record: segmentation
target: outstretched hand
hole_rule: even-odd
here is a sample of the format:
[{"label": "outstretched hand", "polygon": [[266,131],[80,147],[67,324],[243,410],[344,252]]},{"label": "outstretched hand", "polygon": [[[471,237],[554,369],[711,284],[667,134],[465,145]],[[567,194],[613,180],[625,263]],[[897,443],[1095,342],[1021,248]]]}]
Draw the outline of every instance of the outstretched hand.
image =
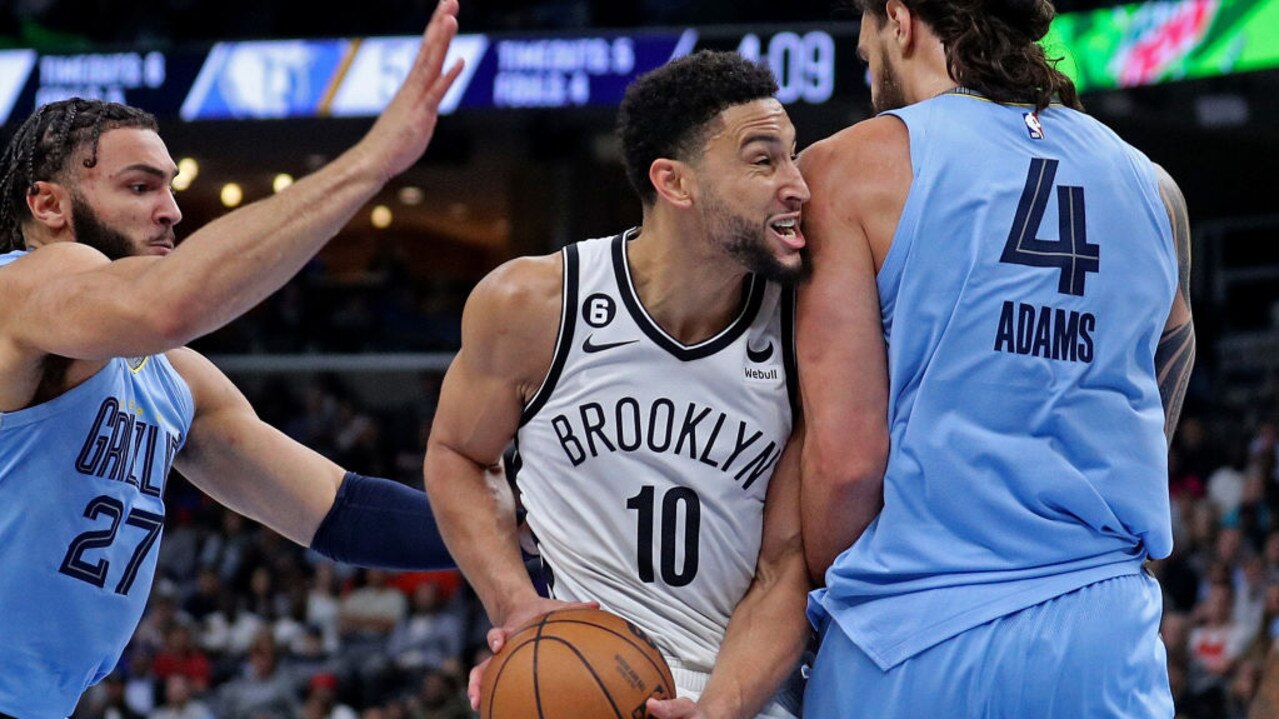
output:
[{"label": "outstretched hand", "polygon": [[385,181],[406,170],[421,157],[429,143],[436,125],[440,103],[462,70],[463,61],[459,59],[445,72],[443,66],[451,42],[457,33],[458,0],[440,0],[424,32],[422,43],[404,82],[361,143],[370,155]]},{"label": "outstretched hand", "polygon": [[[540,597],[535,601],[528,602],[511,612],[502,626],[490,629],[486,638],[490,650],[496,655],[502,649],[509,637],[525,625],[553,611],[573,609],[599,609],[598,602],[568,602]],[[491,657],[472,668],[468,682],[467,693],[472,709],[479,710],[480,698],[480,688],[484,673],[492,659]]]}]

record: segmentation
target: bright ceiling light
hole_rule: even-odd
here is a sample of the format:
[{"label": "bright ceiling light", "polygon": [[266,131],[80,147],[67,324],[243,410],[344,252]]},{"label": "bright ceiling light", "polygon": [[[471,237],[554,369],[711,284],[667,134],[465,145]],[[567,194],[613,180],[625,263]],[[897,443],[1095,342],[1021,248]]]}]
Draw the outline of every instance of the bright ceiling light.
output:
[{"label": "bright ceiling light", "polygon": [[227,183],[222,188],[220,194],[221,201],[224,206],[230,208],[237,207],[243,200],[243,189],[236,183]]}]

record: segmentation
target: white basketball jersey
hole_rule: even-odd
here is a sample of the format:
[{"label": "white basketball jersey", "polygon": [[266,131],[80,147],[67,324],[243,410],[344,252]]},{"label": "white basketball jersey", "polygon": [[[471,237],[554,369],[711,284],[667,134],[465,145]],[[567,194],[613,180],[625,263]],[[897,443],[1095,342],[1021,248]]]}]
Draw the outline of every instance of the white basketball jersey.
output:
[{"label": "white basketball jersey", "polygon": [[753,580],[760,546],[765,493],[792,426],[791,398],[794,388],[791,291],[757,277],[749,277],[742,311],[720,334],[688,347],[667,334],[644,310],[630,276],[626,247],[633,231],[615,237],[589,240],[565,248],[562,320],[553,363],[543,384],[525,410],[517,436],[517,484],[555,598],[578,601],[592,600],[634,622],[654,639],[673,667],[705,672],[712,669],[730,617]]}]

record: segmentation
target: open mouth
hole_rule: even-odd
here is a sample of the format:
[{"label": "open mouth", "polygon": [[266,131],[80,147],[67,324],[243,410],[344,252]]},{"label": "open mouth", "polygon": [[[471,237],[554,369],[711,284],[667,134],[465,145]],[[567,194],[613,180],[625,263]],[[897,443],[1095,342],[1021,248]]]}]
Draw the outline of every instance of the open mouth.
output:
[{"label": "open mouth", "polygon": [[800,229],[798,217],[792,217],[774,221],[769,224],[770,229],[789,247],[793,249],[799,249],[803,247],[805,242]]}]

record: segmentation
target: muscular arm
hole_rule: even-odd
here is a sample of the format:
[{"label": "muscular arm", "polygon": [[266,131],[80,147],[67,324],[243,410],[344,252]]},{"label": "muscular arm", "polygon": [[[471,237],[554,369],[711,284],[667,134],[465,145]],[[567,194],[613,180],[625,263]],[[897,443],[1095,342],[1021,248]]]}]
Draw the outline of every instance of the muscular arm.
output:
[{"label": "muscular arm", "polygon": [[807,593],[810,588],[802,546],[799,505],[800,495],[799,476],[803,429],[801,424],[793,434],[771,480],[765,503],[763,538],[754,581],[732,615],[723,644],[707,686],[698,703],[707,717],[755,717],[768,702],[778,687],[795,668],[809,632],[805,611]]},{"label": "muscular arm", "polygon": [[1155,360],[1159,389],[1165,413],[1165,435],[1170,444],[1174,434],[1194,362],[1196,346],[1190,297],[1191,257],[1192,248],[1188,214],[1185,200],[1178,186],[1163,168],[1156,166],[1161,197],[1169,214],[1178,262],[1178,288],[1170,314],[1157,348]]},{"label": "muscular arm", "polygon": [[560,313],[562,272],[559,255],[516,260],[493,271],[473,292],[463,313],[462,345],[445,378],[426,453],[424,468],[426,486],[447,546],[497,627],[507,624],[514,611],[538,599],[519,552],[512,492],[499,473],[486,471],[498,464],[505,446],[515,436],[525,401],[536,391],[551,364]]},{"label": "muscular arm", "polygon": [[876,275],[895,229],[911,178],[905,127],[893,117],[883,117],[864,122],[806,150],[799,161],[813,195],[804,212],[804,228],[813,266],[813,278],[799,289],[797,312],[797,348],[802,395],[808,427],[802,455],[802,492],[803,542],[809,574],[818,584],[836,557],[854,543],[882,507],[882,485],[889,444],[887,422],[888,382],[886,349],[881,325]]},{"label": "muscular arm", "polygon": [[219,327],[253,307],[297,272],[389,178],[406,169],[422,154],[434,130],[439,103],[460,68],[442,72],[445,53],[457,27],[455,0],[440,3],[426,32],[423,47],[404,84],[365,138],[334,162],[274,196],[228,214],[196,231],[167,258],[142,257],[110,262],[95,250],[65,242],[51,243],[19,261],[0,283],[0,304],[7,308],[0,320],[0,333],[30,354],[92,359],[153,354],[173,348]]},{"label": "muscular arm", "polygon": [[192,350],[178,349],[166,354],[190,388],[197,408],[183,451],[179,453],[174,466],[197,487],[229,508],[269,526],[291,540],[308,546],[333,502],[344,474],[342,468],[259,419],[243,395],[211,362]]}]

